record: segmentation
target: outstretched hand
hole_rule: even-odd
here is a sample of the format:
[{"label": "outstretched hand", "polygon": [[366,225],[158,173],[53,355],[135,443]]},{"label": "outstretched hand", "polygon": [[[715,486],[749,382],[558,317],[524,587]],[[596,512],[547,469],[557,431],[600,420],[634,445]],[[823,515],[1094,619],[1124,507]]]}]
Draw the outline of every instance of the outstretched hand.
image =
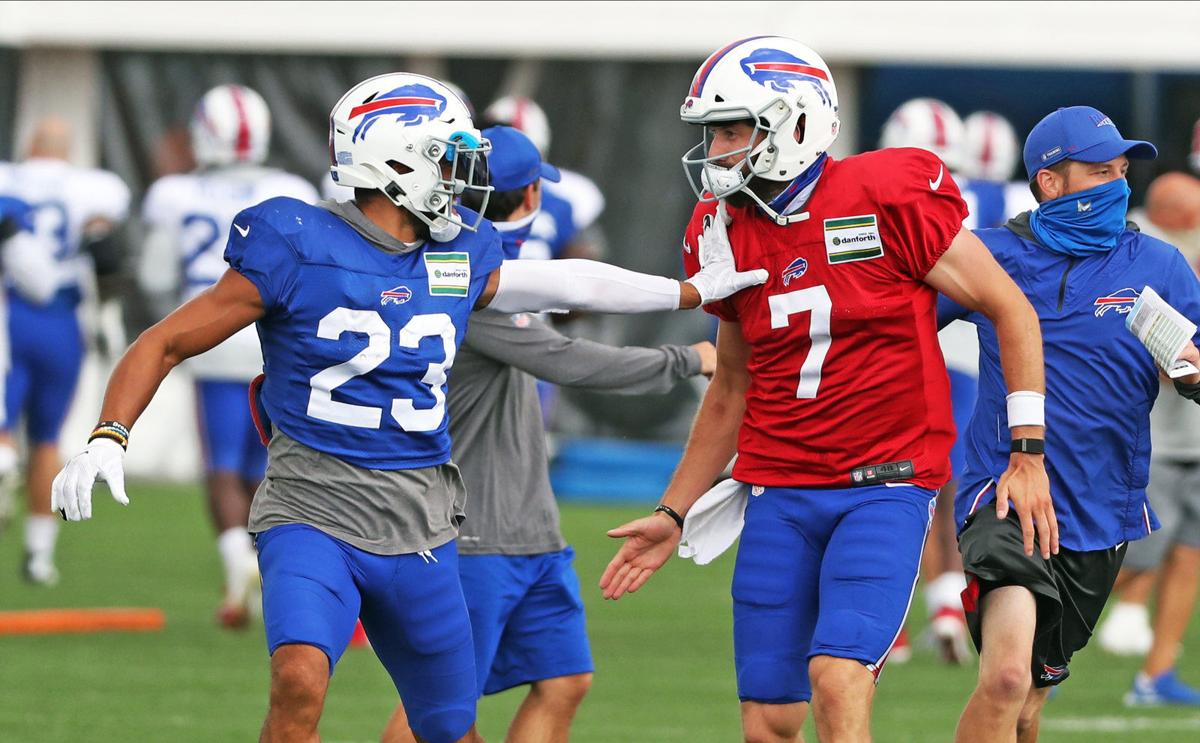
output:
[{"label": "outstretched hand", "polygon": [[700,305],[724,299],[743,289],[764,283],[770,275],[763,269],[737,271],[726,227],[731,221],[724,203],[720,202],[715,216],[698,238],[698,258],[701,270],[685,282],[696,288],[700,298]]},{"label": "outstretched hand", "polygon": [[1042,455],[1016,453],[1011,456],[1009,467],[1002,475],[997,486],[996,497],[996,515],[1000,520],[1007,517],[1010,501],[1019,518],[1023,536],[1025,555],[1034,556],[1035,528],[1043,559],[1049,559],[1051,555],[1059,553],[1059,531]]},{"label": "outstretched hand", "polygon": [[681,536],[681,531],[673,520],[665,514],[657,513],[628,523],[607,532],[608,537],[627,539],[605,569],[599,584],[605,599],[618,599],[626,593],[636,592],[670,557],[677,547]]}]

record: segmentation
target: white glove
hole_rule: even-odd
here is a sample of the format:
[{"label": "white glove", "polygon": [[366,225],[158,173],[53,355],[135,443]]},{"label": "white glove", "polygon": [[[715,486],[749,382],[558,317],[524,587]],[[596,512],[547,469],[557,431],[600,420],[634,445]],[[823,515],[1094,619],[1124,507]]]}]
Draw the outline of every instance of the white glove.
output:
[{"label": "white glove", "polygon": [[743,289],[764,283],[770,274],[763,269],[740,272],[736,268],[726,228],[731,221],[725,209],[725,203],[720,201],[716,217],[698,238],[698,257],[701,268],[699,272],[687,280],[700,293],[701,305],[724,299]]},{"label": "white glove", "polygon": [[53,481],[51,497],[51,508],[61,513],[69,521],[79,521],[92,517],[92,488],[98,477],[108,483],[113,499],[124,506],[129,504],[124,485],[123,458],[126,451],[117,442],[106,438],[96,438],[80,453],[71,459]]}]

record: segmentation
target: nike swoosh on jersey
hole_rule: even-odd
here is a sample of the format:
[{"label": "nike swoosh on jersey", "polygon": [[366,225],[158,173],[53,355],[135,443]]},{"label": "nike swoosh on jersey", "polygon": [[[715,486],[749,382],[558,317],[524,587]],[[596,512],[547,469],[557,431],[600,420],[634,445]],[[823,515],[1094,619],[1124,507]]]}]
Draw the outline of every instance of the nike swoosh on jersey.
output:
[{"label": "nike swoosh on jersey", "polygon": [[251,227],[242,227],[234,222],[233,226],[243,238],[247,237]]},{"label": "nike swoosh on jersey", "polygon": [[943,180],[944,174],[944,166],[940,166],[938,175],[936,180],[929,180],[929,185],[931,190],[936,191],[938,190]]}]

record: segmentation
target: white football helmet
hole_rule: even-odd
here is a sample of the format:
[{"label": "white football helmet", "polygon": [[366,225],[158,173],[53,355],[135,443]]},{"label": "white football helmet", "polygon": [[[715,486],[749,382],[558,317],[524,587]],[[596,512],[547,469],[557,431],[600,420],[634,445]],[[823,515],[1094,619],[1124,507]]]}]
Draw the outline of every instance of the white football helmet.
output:
[{"label": "white football helmet", "polygon": [[1012,125],[1001,115],[988,111],[978,111],[968,116],[964,121],[964,134],[960,159],[961,173],[969,178],[995,182],[1006,182],[1011,179],[1021,154],[1021,148]]},{"label": "white football helmet", "polygon": [[[754,177],[785,183],[799,177],[824,154],[836,138],[840,127],[837,94],[829,68],[815,51],[792,39],[770,35],[735,41],[710,55],[697,71],[679,114],[685,123],[705,125],[704,139],[683,157],[684,170],[700,201],[711,202],[744,190],[777,221],[783,219],[746,187]],[[753,122],[754,130],[746,148],[710,158],[710,132],[707,125],[741,120]],[[746,157],[734,168],[721,167],[716,162],[743,153]]]},{"label": "white football helmet", "polygon": [[[462,227],[475,231],[482,220],[489,193],[486,154],[491,148],[475,125],[465,104],[448,86],[434,79],[411,73],[392,73],[373,77],[353,87],[337,102],[330,115],[330,137],[331,177],[341,186],[378,190],[429,226],[431,238],[439,242],[453,239]],[[480,212],[469,225],[454,207],[456,199],[468,190],[483,191]]]},{"label": "white football helmet", "polygon": [[533,100],[522,96],[510,95],[499,98],[488,106],[482,117],[491,124],[510,126],[519,130],[527,136],[534,144],[543,158],[547,155],[552,137],[548,118],[542,108]]},{"label": "white football helmet", "polygon": [[951,171],[957,172],[961,167],[960,152],[964,135],[964,127],[961,119],[948,104],[934,98],[917,98],[905,102],[890,115],[884,125],[880,144],[881,148],[906,147],[918,148],[932,152],[945,162]]},{"label": "white football helmet", "polygon": [[200,167],[217,167],[240,163],[261,164],[266,158],[269,145],[271,124],[269,110],[264,100],[256,91],[241,85],[228,84],[218,86],[208,91],[195,106],[189,128],[193,154]]}]

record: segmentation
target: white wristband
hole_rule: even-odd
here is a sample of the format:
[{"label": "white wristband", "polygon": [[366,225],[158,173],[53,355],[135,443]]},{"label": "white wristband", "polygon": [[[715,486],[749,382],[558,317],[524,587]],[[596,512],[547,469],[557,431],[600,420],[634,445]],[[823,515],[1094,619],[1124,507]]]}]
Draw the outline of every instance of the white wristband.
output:
[{"label": "white wristband", "polygon": [[1017,391],[1006,395],[1008,424],[1010,428],[1021,426],[1045,426],[1045,417],[1044,412],[1045,394],[1032,391]]}]

